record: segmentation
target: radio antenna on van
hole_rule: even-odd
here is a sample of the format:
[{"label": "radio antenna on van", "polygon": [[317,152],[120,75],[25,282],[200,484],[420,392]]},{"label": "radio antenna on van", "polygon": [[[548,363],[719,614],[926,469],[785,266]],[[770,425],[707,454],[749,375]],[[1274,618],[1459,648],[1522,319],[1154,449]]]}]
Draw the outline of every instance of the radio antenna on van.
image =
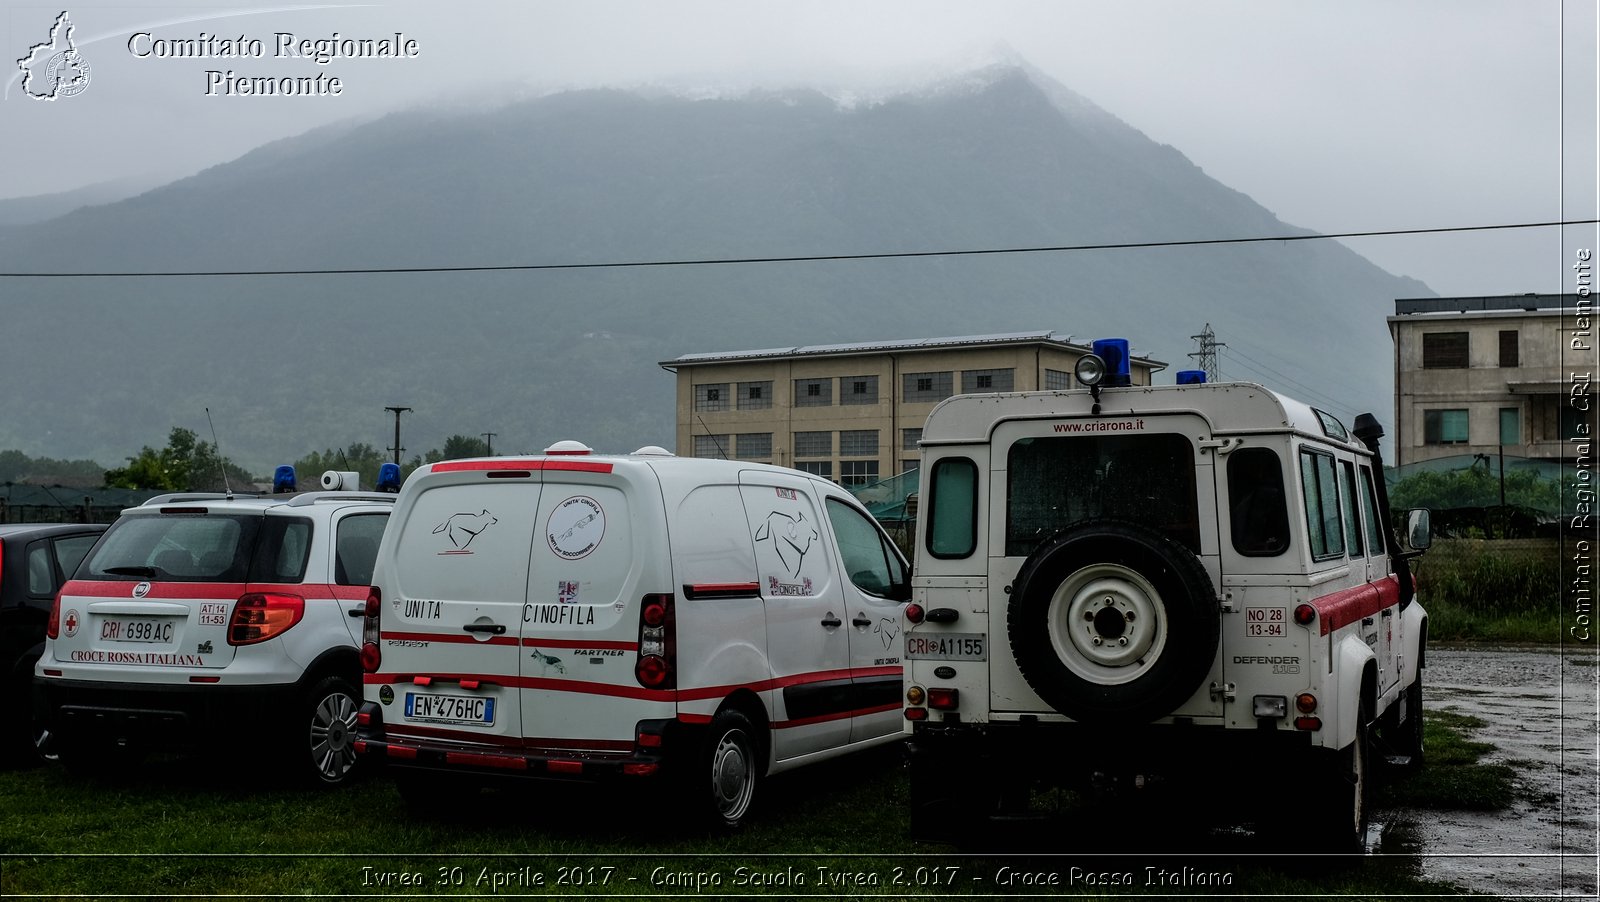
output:
[{"label": "radio antenna on van", "polygon": [[233,500],[233,495],[226,471],[224,460],[220,451],[220,447],[212,418],[209,411],[209,407],[204,408],[213,438],[213,446],[217,456],[219,469],[224,485],[227,500]]},{"label": "radio antenna on van", "polygon": [[722,447],[720,442],[715,435],[710,432],[709,428],[704,422],[703,418],[696,414],[696,419],[706,431],[707,436],[711,438],[717,449],[719,455],[721,459],[728,460],[729,458],[726,452]]}]

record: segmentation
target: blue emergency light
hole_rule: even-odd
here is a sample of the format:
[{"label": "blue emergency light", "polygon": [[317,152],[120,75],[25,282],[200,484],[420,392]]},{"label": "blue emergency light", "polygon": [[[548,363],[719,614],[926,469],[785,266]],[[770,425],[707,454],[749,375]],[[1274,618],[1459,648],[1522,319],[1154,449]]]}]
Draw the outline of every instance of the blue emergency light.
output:
[{"label": "blue emergency light", "polygon": [[1131,386],[1129,343],[1126,339],[1111,338],[1092,341],[1092,352],[1104,361],[1106,366],[1106,373],[1102,384],[1107,387]]},{"label": "blue emergency light", "polygon": [[1205,371],[1201,370],[1183,370],[1176,373],[1176,384],[1182,385],[1205,384],[1207,380]]},{"label": "blue emergency light", "polygon": [[296,473],[294,467],[289,465],[281,465],[276,468],[273,479],[273,493],[276,494],[297,492],[297,486]]},{"label": "blue emergency light", "polygon": [[392,462],[381,464],[378,474],[376,485],[376,490],[380,492],[399,493],[401,485],[400,465]]}]

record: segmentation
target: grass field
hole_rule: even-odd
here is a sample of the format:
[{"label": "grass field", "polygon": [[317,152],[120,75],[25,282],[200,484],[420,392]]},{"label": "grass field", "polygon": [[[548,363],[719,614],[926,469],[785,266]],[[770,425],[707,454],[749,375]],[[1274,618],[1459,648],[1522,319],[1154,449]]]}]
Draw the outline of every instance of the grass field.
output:
[{"label": "grass field", "polygon": [[[415,897],[442,894],[550,896],[589,894],[642,895],[936,897],[957,894],[1274,895],[1384,899],[1396,894],[1451,894],[1454,888],[1417,879],[1413,858],[1310,859],[1259,853],[1249,841],[1230,836],[1167,834],[1167,845],[1146,844],[1152,825],[1182,822],[1186,814],[1143,802],[1110,845],[1086,825],[1104,823],[1090,803],[1061,822],[1033,828],[1026,840],[1032,855],[970,855],[907,840],[907,783],[895,749],[772,779],[756,821],[732,837],[685,832],[664,798],[647,784],[625,790],[496,790],[460,800],[459,813],[442,820],[414,819],[381,774],[340,792],[320,793],[272,786],[247,759],[197,770],[193,759],[160,758],[92,784],[73,779],[56,765],[0,774],[0,893],[7,895],[223,896],[324,895]],[[1381,783],[1378,807],[1474,807],[1510,796],[1510,770],[1475,763],[1485,748],[1465,737],[1473,722],[1444,715],[1429,726],[1430,765],[1417,777]],[[1183,881],[1227,874],[1225,884],[1162,884],[1161,874]],[[1001,885],[1005,874],[1033,876],[1058,883]],[[1037,855],[1040,846],[1065,850],[1054,855]],[[1128,885],[1105,883],[1126,875]]]},{"label": "grass field", "polygon": [[1560,640],[1563,617],[1559,543],[1555,540],[1516,540],[1442,539],[1414,562],[1419,598],[1429,614],[1429,639],[1441,641],[1554,643]]}]

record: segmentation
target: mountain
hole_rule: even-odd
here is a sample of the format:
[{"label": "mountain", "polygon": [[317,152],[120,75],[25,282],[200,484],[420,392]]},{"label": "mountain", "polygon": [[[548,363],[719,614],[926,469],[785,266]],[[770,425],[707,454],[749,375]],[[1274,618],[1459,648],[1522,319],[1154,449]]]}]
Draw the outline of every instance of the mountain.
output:
[{"label": "mountain", "polygon": [[[181,425],[204,432],[203,408],[212,408],[225,454],[258,471],[313,449],[392,440],[390,405],[409,406],[403,438],[414,454],[451,435],[495,431],[497,449],[525,452],[570,437],[610,451],[672,442],[674,379],[656,363],[687,352],[1052,328],[1081,337],[1128,336],[1137,350],[1182,368],[1204,323],[1247,358],[1267,354],[1348,423],[1359,410],[1392,411],[1390,345],[1383,317],[1394,297],[1431,295],[1425,285],[1390,275],[1333,241],[902,259],[494,272],[0,280],[9,343],[1,361],[0,448],[114,462]],[[415,111],[312,131],[136,197],[0,232],[0,271],[138,272],[492,266],[907,252],[1305,234],[1093,104],[1024,65],[1006,64],[870,103],[842,104],[815,90],[759,91],[706,99],[589,89],[522,100],[494,110]]]},{"label": "mountain", "polygon": [[168,179],[151,176],[145,176],[101,182],[62,192],[0,199],[0,226],[24,225],[49,220],[83,207],[107,204],[133,196],[165,183]]}]

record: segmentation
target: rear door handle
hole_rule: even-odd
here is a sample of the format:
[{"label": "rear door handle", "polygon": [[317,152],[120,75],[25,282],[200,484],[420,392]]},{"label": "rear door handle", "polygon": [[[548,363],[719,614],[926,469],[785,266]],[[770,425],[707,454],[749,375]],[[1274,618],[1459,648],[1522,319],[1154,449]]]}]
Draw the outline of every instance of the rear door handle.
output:
[{"label": "rear door handle", "polygon": [[490,633],[494,635],[500,635],[506,633],[506,626],[498,624],[472,623],[464,625],[462,630],[473,633]]},{"label": "rear door handle", "polygon": [[863,629],[872,625],[872,620],[859,615],[857,617],[852,619],[852,623],[855,627]]},{"label": "rear door handle", "polygon": [[842,625],[842,621],[831,614],[820,621],[821,625],[828,629],[836,628]]},{"label": "rear door handle", "polygon": [[348,610],[348,615],[352,618],[361,618],[365,616],[365,607],[361,607]]}]

